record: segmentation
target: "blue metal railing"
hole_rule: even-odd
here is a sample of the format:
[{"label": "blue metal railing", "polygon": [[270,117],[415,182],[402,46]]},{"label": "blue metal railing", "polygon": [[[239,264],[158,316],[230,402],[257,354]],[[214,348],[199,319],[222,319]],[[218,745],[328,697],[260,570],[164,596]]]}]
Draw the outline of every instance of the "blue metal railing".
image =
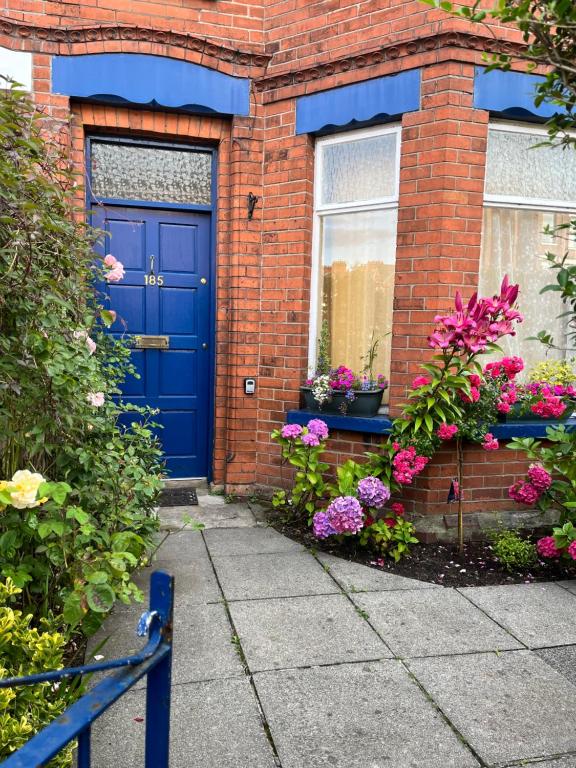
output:
[{"label": "blue metal railing", "polygon": [[0,679],[0,689],[53,681],[85,674],[115,669],[119,671],[103,680],[1,764],[3,768],[41,768],[60,752],[74,739],[78,738],[77,768],[91,768],[91,725],[140,679],[147,675],[145,755],[145,768],[169,768],[169,739],[174,579],[166,573],[159,571],[151,575],[150,608],[140,619],[137,631],[140,636],[148,635],[148,642],[139,654],[97,664],[59,670],[18,678]]}]

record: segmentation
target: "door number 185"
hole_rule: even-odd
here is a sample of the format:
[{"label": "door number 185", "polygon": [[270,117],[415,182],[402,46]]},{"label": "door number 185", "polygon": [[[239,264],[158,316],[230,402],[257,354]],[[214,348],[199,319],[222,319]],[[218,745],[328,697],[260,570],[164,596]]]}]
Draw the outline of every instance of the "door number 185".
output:
[{"label": "door number 185", "polygon": [[145,275],[145,285],[155,285],[162,286],[164,283],[164,279],[162,275],[157,276],[153,274],[148,274],[150,275]]}]

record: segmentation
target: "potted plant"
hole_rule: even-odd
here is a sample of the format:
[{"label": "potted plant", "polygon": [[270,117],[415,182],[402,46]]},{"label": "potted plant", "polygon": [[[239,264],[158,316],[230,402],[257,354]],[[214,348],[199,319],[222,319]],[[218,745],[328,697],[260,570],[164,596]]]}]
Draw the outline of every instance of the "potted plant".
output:
[{"label": "potted plant", "polygon": [[336,368],[331,368],[328,353],[329,340],[327,326],[324,322],[319,343],[318,364],[314,375],[309,378],[301,389],[304,395],[306,409],[310,411],[367,417],[376,416],[381,405],[384,391],[388,386],[388,382],[384,374],[374,374],[373,367],[379,340],[373,338],[368,351],[364,358],[366,362],[361,374],[356,374],[349,368],[343,365]]},{"label": "potted plant", "polygon": [[[541,363],[534,367],[529,375],[529,381],[523,384],[516,382],[514,376],[524,368],[521,358],[505,358],[501,361],[487,364],[484,372],[486,376],[499,386],[500,398],[498,405],[499,419],[507,421],[521,420],[526,421],[538,421],[542,419],[565,420],[572,415],[576,406],[576,377],[567,361],[549,361]],[[516,360],[516,367],[511,371],[510,367]]]}]

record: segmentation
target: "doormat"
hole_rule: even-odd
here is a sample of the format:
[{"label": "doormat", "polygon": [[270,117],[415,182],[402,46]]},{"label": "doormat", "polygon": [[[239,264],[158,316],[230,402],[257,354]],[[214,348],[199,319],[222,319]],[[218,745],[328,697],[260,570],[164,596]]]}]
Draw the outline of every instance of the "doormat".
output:
[{"label": "doormat", "polygon": [[193,506],[198,505],[198,500],[195,488],[166,488],[161,491],[159,502],[159,507],[184,506]]}]

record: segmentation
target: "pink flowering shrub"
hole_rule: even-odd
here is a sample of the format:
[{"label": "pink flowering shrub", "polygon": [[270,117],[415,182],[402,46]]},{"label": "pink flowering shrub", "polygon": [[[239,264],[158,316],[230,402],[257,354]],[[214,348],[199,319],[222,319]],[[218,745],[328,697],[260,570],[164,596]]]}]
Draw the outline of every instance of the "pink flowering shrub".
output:
[{"label": "pink flowering shrub", "polygon": [[458,432],[458,425],[450,425],[443,422],[436,431],[436,435],[441,439],[439,440],[447,441],[452,439]]}]

